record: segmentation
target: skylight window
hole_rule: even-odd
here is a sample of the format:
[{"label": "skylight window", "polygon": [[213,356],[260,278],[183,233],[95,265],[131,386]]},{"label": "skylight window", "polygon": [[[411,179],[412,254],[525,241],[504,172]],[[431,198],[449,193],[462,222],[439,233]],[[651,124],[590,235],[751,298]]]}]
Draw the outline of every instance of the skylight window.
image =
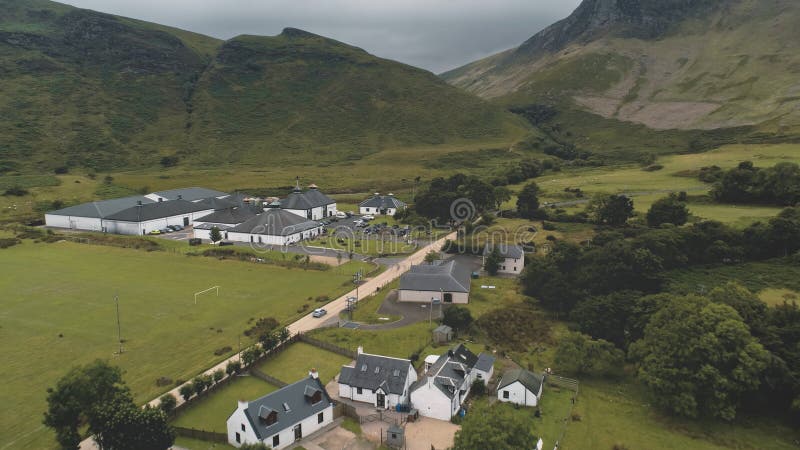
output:
[{"label": "skylight window", "polygon": [[400,376],[400,371],[398,369],[394,369],[393,374],[393,376],[398,377]]},{"label": "skylight window", "polygon": [[282,406],[283,406],[285,412],[287,412],[291,411],[290,407],[289,407],[288,403],[284,402]]},{"label": "skylight window", "polygon": [[378,366],[376,366],[374,372],[375,374],[379,374],[380,372],[380,367]]},{"label": "skylight window", "polygon": [[361,372],[366,372],[367,370],[367,365],[365,364],[364,363],[361,367]]}]

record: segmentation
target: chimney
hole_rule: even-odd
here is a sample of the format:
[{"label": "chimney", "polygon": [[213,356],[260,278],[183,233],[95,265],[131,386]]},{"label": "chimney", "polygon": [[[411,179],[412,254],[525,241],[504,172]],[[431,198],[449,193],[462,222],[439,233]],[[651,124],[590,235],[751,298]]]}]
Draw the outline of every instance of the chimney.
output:
[{"label": "chimney", "polygon": [[309,372],[309,377],[313,379],[319,379],[319,375],[317,370],[315,368],[311,368]]},{"label": "chimney", "polygon": [[357,349],[357,354],[359,354],[359,355],[363,353],[363,346],[359,345]]},{"label": "chimney", "polygon": [[381,194],[379,192],[375,192],[374,195],[376,197],[377,197]]},{"label": "chimney", "polygon": [[246,409],[248,406],[248,402],[243,400],[238,400],[238,408],[241,409]]},{"label": "chimney", "polygon": [[182,200],[182,195],[180,194],[178,194],[177,198],[178,200]]},{"label": "chimney", "polygon": [[159,197],[158,200],[158,202],[162,202],[163,200],[163,198]]},{"label": "chimney", "polygon": [[137,206],[142,206],[142,201],[140,200],[137,201]]},{"label": "chimney", "polygon": [[393,197],[393,193],[388,193],[388,196]]}]

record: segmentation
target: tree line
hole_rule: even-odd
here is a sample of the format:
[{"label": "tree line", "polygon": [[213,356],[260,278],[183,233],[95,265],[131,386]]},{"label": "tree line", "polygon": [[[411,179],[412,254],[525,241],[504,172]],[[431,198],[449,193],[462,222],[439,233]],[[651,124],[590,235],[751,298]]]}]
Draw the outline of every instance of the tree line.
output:
[{"label": "tree line", "polygon": [[749,161],[744,161],[734,168],[724,170],[717,166],[710,166],[701,168],[698,176],[700,180],[709,183],[713,183],[711,194],[716,201],[726,203],[758,203],[785,206],[794,206],[800,202],[800,166],[794,163],[783,162],[767,168],[759,168]]}]

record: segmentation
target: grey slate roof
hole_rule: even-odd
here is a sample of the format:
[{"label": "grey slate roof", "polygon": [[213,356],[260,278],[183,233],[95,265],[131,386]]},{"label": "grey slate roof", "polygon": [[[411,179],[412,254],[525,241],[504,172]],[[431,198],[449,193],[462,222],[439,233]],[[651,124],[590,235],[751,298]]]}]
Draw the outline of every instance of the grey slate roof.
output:
[{"label": "grey slate roof", "polygon": [[372,208],[385,209],[392,208],[401,209],[405,207],[406,203],[398,199],[392,195],[376,195],[359,203],[359,207],[368,207]]},{"label": "grey slate roof", "polygon": [[285,236],[301,232],[320,227],[319,222],[312,221],[284,210],[272,208],[234,227],[229,231],[254,234]]},{"label": "grey slate roof", "polygon": [[184,200],[172,200],[170,201],[155,202],[127,208],[106,217],[107,220],[111,220],[131,222],[139,222],[169,217],[201,211],[209,209],[208,207]]},{"label": "grey slate roof", "polygon": [[433,265],[425,264],[411,266],[410,270],[400,277],[399,289],[404,290],[427,291],[440,291],[440,289],[446,292],[470,292],[471,282],[471,273],[468,267],[463,266],[453,259],[449,261],[439,261]]},{"label": "grey slate roof", "polygon": [[215,227],[222,231],[227,231],[233,228],[235,225],[222,224],[222,223],[218,224],[214,223],[204,223],[196,225],[192,227],[196,230],[210,230]]},{"label": "grey slate roof", "polygon": [[499,390],[517,381],[518,381],[528,390],[535,394],[539,392],[544,379],[543,375],[534,373],[523,369],[511,369],[504,373],[497,388]]},{"label": "grey slate roof", "polygon": [[489,372],[492,368],[495,361],[495,357],[487,353],[482,352],[478,355],[478,359],[474,367],[475,369],[480,370],[484,372]]},{"label": "grey slate roof", "polygon": [[304,192],[296,187],[286,198],[280,200],[280,207],[284,209],[306,210],[335,203],[336,202],[315,188],[310,189]]},{"label": "grey slate roof", "polygon": [[[284,387],[256,400],[250,401],[244,412],[249,421],[251,426],[259,440],[263,440],[309,417],[313,416],[326,409],[332,402],[324,387],[319,380],[309,377]],[[259,417],[261,413],[268,413],[272,411],[277,412],[277,422],[268,426]],[[312,405],[310,398],[313,393],[318,391],[322,394],[322,400]],[[285,411],[284,404],[289,405],[289,411]]]},{"label": "grey slate roof", "polygon": [[235,202],[229,198],[225,198],[221,199],[214,197],[203,199],[196,202],[198,204],[208,207],[207,209],[221,210],[233,207],[237,205],[237,202]]},{"label": "grey slate roof", "polygon": [[118,212],[137,205],[140,201],[144,204],[154,203],[152,200],[143,196],[132,196],[122,198],[92,202],[72,206],[58,210],[46,213],[52,215],[97,218],[104,218]]},{"label": "grey slate roof", "polygon": [[444,325],[440,325],[434,329],[433,332],[436,333],[450,333],[452,332],[452,328],[450,326]]},{"label": "grey slate roof", "polygon": [[413,370],[410,360],[401,359],[362,353],[357,356],[354,367],[343,366],[340,373],[339,382],[350,386],[375,391],[380,387],[385,392],[402,396],[409,370]]},{"label": "grey slate roof", "polygon": [[230,195],[224,192],[201,187],[189,187],[187,188],[182,188],[162,191],[154,192],[155,195],[171,200],[176,200],[180,196],[182,200],[193,201],[215,197],[221,197]]},{"label": "grey slate roof", "polygon": [[[516,245],[512,245],[504,243],[498,243],[496,246],[498,250],[501,257],[505,258],[518,259],[522,259],[524,256],[524,252],[521,246]],[[484,248],[483,256],[487,256],[493,251],[494,245],[487,243]]]},{"label": "grey slate roof", "polygon": [[[434,377],[433,382],[435,386],[449,398],[453,398],[459,391],[467,374],[477,363],[478,357],[462,344],[459,344],[438,358],[436,362],[430,368],[428,373]],[[414,384],[411,389],[413,391],[427,383],[426,377],[424,377]]]},{"label": "grey slate roof", "polygon": [[229,208],[215,212],[197,219],[196,220],[200,222],[206,222],[223,224],[236,225],[240,224],[258,215],[256,211],[249,207],[237,207],[235,208]]}]

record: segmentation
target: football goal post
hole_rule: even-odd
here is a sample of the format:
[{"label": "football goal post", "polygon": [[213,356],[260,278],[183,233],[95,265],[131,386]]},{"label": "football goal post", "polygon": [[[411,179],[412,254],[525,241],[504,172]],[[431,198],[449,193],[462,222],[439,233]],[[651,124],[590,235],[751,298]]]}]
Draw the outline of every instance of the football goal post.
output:
[{"label": "football goal post", "polygon": [[211,291],[215,291],[217,298],[219,295],[219,287],[221,286],[214,286],[207,289],[194,293],[194,303],[197,304],[197,300],[200,295],[211,292]]}]

